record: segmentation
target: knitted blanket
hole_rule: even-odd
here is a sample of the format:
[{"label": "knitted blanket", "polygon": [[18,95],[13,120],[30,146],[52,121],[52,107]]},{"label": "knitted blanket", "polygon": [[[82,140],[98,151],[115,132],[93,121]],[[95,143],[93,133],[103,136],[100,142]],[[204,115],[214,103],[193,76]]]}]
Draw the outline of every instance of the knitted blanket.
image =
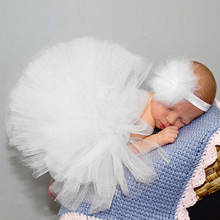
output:
[{"label": "knitted blanket", "polygon": [[92,215],[88,215],[89,205],[84,203],[79,207],[75,213],[62,207],[61,208],[58,215],[62,220],[88,219],[125,220],[144,220],[149,219],[158,220],[189,219],[188,213],[185,209],[197,202],[193,188],[203,183],[205,179],[204,168],[216,160],[216,155],[215,144],[220,144],[219,132],[220,128],[220,112],[215,103],[209,110],[209,111],[179,130],[179,135],[175,143],[164,146],[164,148],[169,156],[171,162],[168,164],[162,159],[156,150],[151,152],[150,153],[157,175],[157,179],[150,185],[146,186],[143,184],[136,182],[132,175],[125,169],[126,176],[130,193],[127,197],[123,195],[119,187],[118,187],[112,203],[111,209],[107,211],[101,212]]}]

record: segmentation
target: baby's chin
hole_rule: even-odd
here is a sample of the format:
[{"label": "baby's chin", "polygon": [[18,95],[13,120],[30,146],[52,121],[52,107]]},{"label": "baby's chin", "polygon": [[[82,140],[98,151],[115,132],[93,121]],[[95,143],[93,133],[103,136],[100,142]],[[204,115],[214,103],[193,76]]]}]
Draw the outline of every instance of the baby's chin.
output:
[{"label": "baby's chin", "polygon": [[154,132],[158,132],[162,130],[162,128],[161,128],[159,123],[155,123]]}]

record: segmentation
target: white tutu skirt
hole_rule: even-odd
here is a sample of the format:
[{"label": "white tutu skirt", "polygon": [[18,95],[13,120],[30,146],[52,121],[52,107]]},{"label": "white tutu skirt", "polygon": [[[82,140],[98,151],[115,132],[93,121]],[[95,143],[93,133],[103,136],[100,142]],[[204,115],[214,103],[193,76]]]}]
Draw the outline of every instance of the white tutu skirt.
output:
[{"label": "white tutu skirt", "polygon": [[[139,88],[147,76],[151,65],[139,56],[133,54],[115,43],[106,40],[102,41],[89,37],[75,39],[66,43],[61,43],[42,51],[27,67],[10,94],[9,99],[7,122],[7,132],[10,146],[16,147],[23,154],[26,165],[32,168],[34,178],[49,172],[54,180],[52,189],[57,195],[56,200],[68,209],[75,210],[83,201],[91,203],[90,213],[109,209],[118,184],[125,195],[130,195],[124,174],[125,167],[130,171],[137,181],[144,183],[151,183],[155,176],[153,167],[145,152],[136,155],[129,145],[142,139],[129,138],[131,133],[135,134],[150,135],[154,129],[140,118],[148,99],[148,92]],[[152,142],[145,141],[146,145],[155,146]]]}]

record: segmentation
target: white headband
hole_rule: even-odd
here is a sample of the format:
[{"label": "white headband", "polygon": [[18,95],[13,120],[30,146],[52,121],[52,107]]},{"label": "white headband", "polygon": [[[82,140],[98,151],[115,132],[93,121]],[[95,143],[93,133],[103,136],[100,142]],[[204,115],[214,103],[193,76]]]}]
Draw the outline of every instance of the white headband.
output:
[{"label": "white headband", "polygon": [[208,111],[208,110],[211,106],[211,105],[205,102],[201,99],[192,93],[186,98],[184,98],[195,106],[203,111],[206,111],[204,112]]},{"label": "white headband", "polygon": [[199,90],[198,77],[194,73],[192,62],[188,59],[173,59],[168,61],[164,64],[155,69],[153,78],[149,81],[149,85],[152,89],[154,93],[154,99],[163,103],[168,106],[172,106],[184,100],[185,99],[201,110],[207,112],[211,105],[205,102],[195,95],[194,94],[195,91]]}]

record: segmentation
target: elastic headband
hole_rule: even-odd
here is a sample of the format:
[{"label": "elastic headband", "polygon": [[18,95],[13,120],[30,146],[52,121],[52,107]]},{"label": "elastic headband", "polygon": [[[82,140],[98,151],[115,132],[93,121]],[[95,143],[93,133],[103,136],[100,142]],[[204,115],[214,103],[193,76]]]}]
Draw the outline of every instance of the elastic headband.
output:
[{"label": "elastic headband", "polygon": [[205,102],[201,99],[192,93],[186,98],[184,98],[195,106],[203,111],[206,111],[204,112],[208,111],[208,110],[211,106],[211,105]]}]

